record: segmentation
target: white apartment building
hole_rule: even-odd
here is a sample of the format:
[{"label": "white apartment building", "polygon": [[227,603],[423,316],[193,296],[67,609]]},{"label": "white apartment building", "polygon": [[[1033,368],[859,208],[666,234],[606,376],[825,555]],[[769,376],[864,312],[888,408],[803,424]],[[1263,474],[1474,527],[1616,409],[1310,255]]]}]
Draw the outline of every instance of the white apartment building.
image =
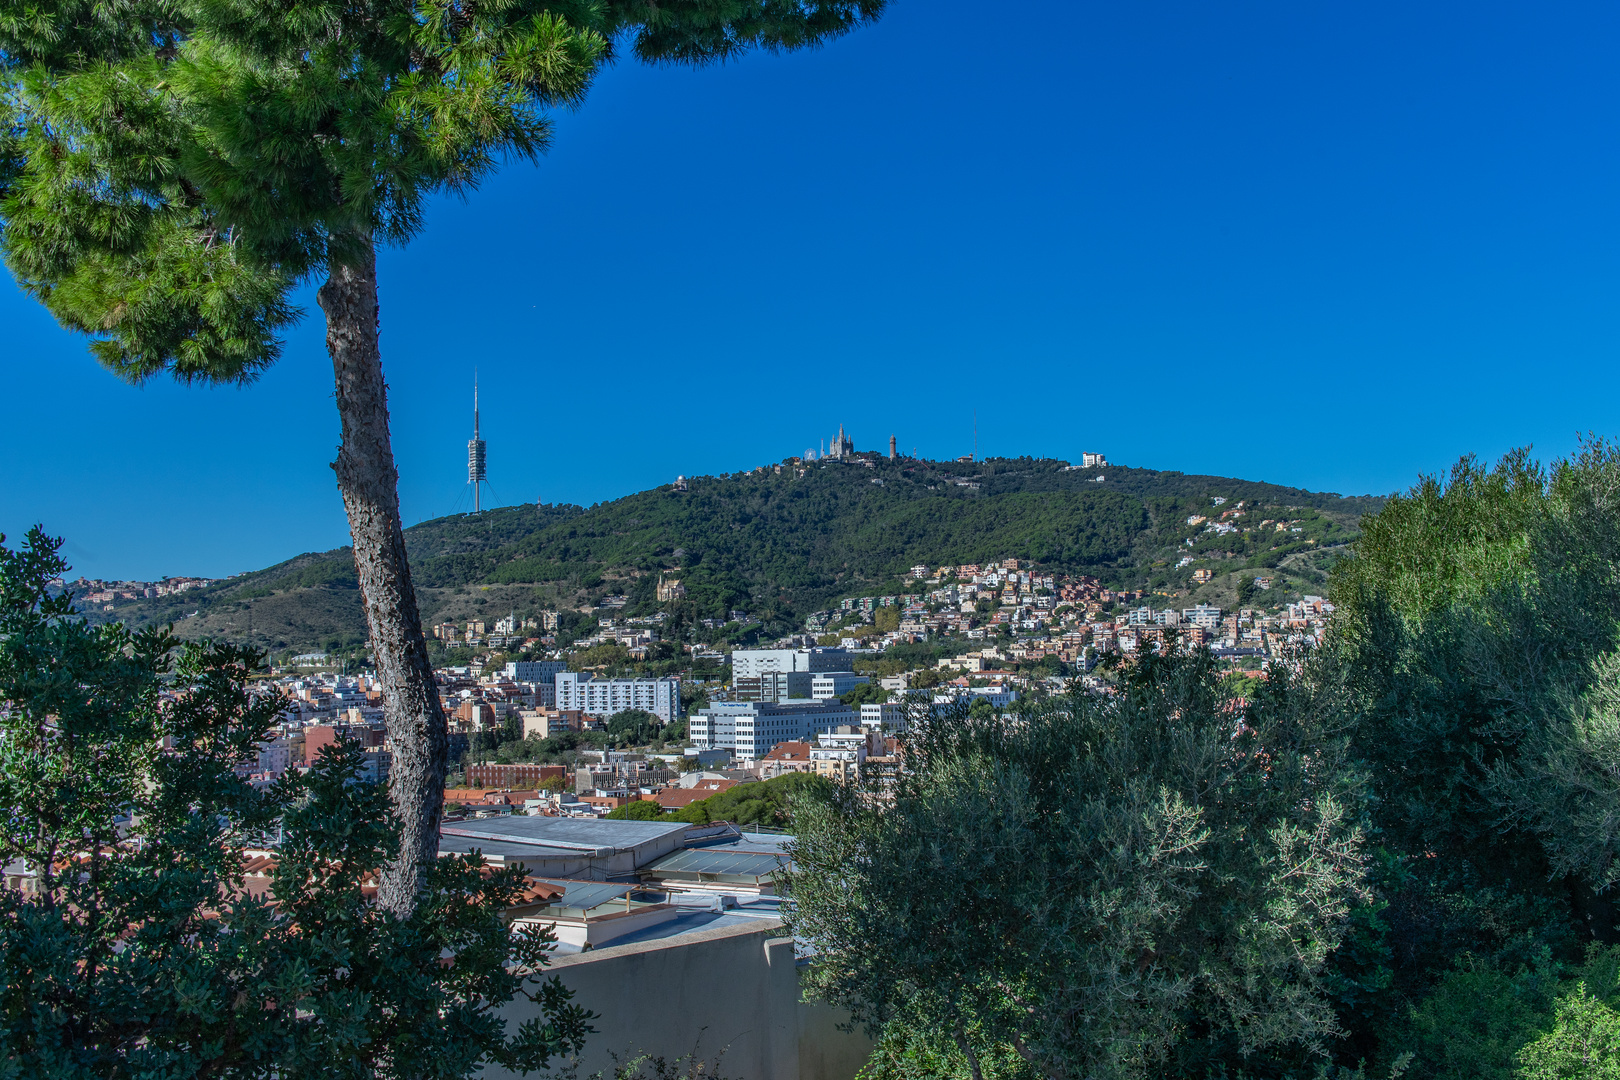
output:
[{"label": "white apartment building", "polygon": [[1195,607],[1182,610],[1182,617],[1184,621],[1193,626],[1214,630],[1219,628],[1223,614],[1223,609],[1205,604],[1200,604]]},{"label": "white apartment building", "polygon": [[776,672],[826,672],[847,671],[850,666],[848,654],[842,648],[819,647],[806,649],[737,650],[732,653],[732,678],[756,676]]},{"label": "white apartment building", "polygon": [[811,681],[811,697],[816,700],[826,700],[838,697],[859,685],[870,682],[869,677],[848,671],[838,671],[813,674]]},{"label": "white apartment building", "polygon": [[690,738],[699,749],[729,749],[738,761],[758,760],[779,743],[789,741],[808,741],[812,736],[845,725],[857,725],[861,718],[856,711],[835,700],[817,702],[729,702],[715,703],[701,710],[690,719]]},{"label": "white apartment building", "polygon": [[904,705],[897,702],[869,703],[860,705],[860,722],[863,729],[883,733],[901,733],[906,730],[908,722],[907,713]]},{"label": "white apartment building", "polygon": [[674,677],[658,678],[624,678],[598,679],[587,673],[565,672],[555,674],[556,708],[560,710],[579,710],[595,718],[606,719],[619,712],[630,709],[640,709],[658,716],[666,724],[680,717],[680,680]]},{"label": "white apartment building", "polygon": [[565,661],[522,661],[508,662],[504,669],[505,676],[514,681],[519,682],[554,685],[555,676],[568,670]]}]

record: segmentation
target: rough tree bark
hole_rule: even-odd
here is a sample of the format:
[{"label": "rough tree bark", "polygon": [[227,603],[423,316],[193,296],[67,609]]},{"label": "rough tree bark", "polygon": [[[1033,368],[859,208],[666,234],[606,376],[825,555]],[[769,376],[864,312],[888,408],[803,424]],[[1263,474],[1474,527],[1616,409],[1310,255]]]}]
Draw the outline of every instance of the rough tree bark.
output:
[{"label": "rough tree bark", "polygon": [[403,918],[414,908],[425,868],[436,858],[447,754],[446,721],[429,660],[407,559],[397,493],[398,474],[391,448],[385,384],[380,361],[375,249],[368,238],[351,265],[335,265],[316,297],[327,318],[327,347],[333,363],[343,442],[333,466],[347,512],[361,596],[369,627],[375,665],[382,688],[386,725],[392,745],[390,796],[403,829],[399,860],[382,871],[379,904]]}]

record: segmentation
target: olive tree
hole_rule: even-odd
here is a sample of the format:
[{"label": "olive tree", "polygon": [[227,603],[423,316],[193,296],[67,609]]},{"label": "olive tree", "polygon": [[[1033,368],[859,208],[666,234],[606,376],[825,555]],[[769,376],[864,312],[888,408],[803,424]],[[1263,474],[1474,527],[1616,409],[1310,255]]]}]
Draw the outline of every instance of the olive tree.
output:
[{"label": "olive tree", "polygon": [[955,1060],[976,1080],[1000,1070],[1056,1079],[1208,1073],[1267,1054],[1306,1059],[1323,1053],[1338,1024],[1323,984],[1326,962],[1363,887],[1358,782],[1313,695],[1278,670],[1257,699],[1242,704],[1227,695],[1208,655],[1139,659],[1112,696],[1080,692],[1005,716],[956,712],[926,720],[907,742],[899,775],[871,779],[798,800],[788,888],[791,928],[814,950],[807,991],[844,1008],[888,1045],[906,1044],[942,1069]]}]

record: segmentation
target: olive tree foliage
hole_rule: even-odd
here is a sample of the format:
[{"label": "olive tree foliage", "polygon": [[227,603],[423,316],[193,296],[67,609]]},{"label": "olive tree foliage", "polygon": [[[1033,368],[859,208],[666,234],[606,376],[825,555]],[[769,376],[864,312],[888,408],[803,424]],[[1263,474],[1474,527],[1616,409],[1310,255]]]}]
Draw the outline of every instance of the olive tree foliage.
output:
[{"label": "olive tree foliage", "polygon": [[[1571,880],[1585,896],[1606,891],[1620,878],[1620,772],[1620,472],[1620,448],[1594,439],[1573,456],[1544,467],[1519,450],[1489,469],[1468,458],[1444,480],[1429,478],[1366,521],[1353,555],[1336,569],[1332,592],[1340,610],[1334,645],[1351,684],[1357,687],[1358,749],[1369,763],[1385,841],[1409,854],[1427,853],[1428,872],[1452,875],[1447,887],[1474,890],[1479,884],[1531,891],[1544,881],[1549,902],[1567,905]],[[1589,933],[1615,940],[1615,917],[1588,905],[1570,914]]]},{"label": "olive tree foliage", "polygon": [[1466,1076],[1469,1068],[1446,1065],[1461,1045],[1448,1022],[1432,1038],[1413,1026],[1412,1018],[1439,1014],[1441,997],[1475,1007],[1475,996],[1453,993],[1458,974],[1544,972],[1549,979],[1577,964],[1593,942],[1620,944],[1620,909],[1613,894],[1620,838],[1620,567],[1620,448],[1595,438],[1565,459],[1542,465],[1521,449],[1490,465],[1465,457],[1445,476],[1427,477],[1362,522],[1362,535],[1333,571],[1330,593],[1338,609],[1319,662],[1334,669],[1354,754],[1367,770],[1371,833],[1377,841],[1374,901],[1361,911],[1353,941],[1338,956],[1357,955],[1341,1017],[1353,1055],[1388,1064],[1407,1049],[1416,1053],[1415,1073]]},{"label": "olive tree foliage", "polygon": [[[18,551],[0,546],[0,862],[33,883],[0,891],[0,1078],[142,1078],[467,1077],[485,1063],[530,1071],[578,1050],[590,1020],[556,979],[540,981],[550,939],[510,933],[503,913],[525,890],[521,874],[460,857],[440,859],[412,916],[398,919],[373,900],[375,874],[400,843],[385,791],[353,779],[363,758],[351,744],[328,748],[312,770],[263,790],[238,777],[281,708],[276,696],[251,693],[261,656],[246,648],[177,642],[167,631],[88,626],[47,583],[65,569],[55,542],[35,530]],[[279,836],[267,891],[248,888],[244,860],[274,832]],[[508,1033],[498,1010],[519,995],[538,1002],[537,1018]]]},{"label": "olive tree foliage", "polygon": [[960,711],[923,723],[905,746],[903,769],[890,784],[871,778],[797,802],[788,891],[792,930],[815,948],[807,991],[845,1008],[873,1033],[964,1063],[975,1080],[1010,1063],[1028,1076],[1074,1078],[1198,1074],[1272,1055],[1304,1060],[1322,1054],[1338,1026],[1324,987],[1324,968],[1363,886],[1358,779],[1319,695],[1279,670],[1246,706],[1227,695],[1208,654],[1144,658],[1124,673],[1118,695],[1071,694],[1009,716],[977,716]]}]

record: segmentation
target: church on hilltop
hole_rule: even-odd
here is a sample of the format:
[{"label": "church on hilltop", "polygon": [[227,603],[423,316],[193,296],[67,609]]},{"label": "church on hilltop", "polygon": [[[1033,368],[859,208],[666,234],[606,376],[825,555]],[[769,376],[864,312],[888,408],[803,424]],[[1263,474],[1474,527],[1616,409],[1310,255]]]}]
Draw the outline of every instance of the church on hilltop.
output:
[{"label": "church on hilltop", "polygon": [[852,456],[855,451],[853,440],[845,432],[841,423],[837,434],[834,438],[825,456],[836,459]]}]

